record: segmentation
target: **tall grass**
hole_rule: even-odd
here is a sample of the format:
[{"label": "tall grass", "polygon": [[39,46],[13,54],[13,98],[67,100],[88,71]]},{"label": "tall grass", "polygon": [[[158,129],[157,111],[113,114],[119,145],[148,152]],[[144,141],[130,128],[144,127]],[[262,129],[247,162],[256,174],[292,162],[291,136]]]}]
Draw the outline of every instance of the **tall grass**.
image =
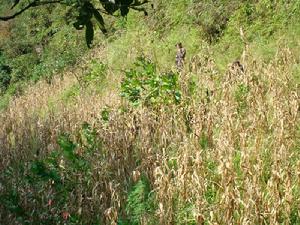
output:
[{"label": "tall grass", "polygon": [[[62,96],[64,90],[78,82],[71,74],[62,80],[58,79],[50,85],[41,82],[21,97],[14,100],[7,111],[1,114],[0,142],[1,150],[0,168],[2,172],[0,180],[1,212],[0,221],[4,223],[20,222],[30,224],[48,222],[59,224],[65,223],[102,224],[240,224],[300,224],[299,127],[299,85],[293,81],[292,75],[297,57],[287,48],[281,48],[269,63],[264,63],[247,54],[244,63],[245,73],[228,70],[220,73],[210,55],[198,56],[186,64],[179,83],[182,94],[181,103],[133,106],[120,97],[118,87],[114,85],[103,89],[101,93],[91,88],[88,95],[84,88],[74,96],[74,102],[66,106]],[[121,80],[108,67],[107,76],[120,85]],[[35,183],[29,182],[27,177],[35,177]],[[59,177],[59,183],[53,176],[54,171]]]}]

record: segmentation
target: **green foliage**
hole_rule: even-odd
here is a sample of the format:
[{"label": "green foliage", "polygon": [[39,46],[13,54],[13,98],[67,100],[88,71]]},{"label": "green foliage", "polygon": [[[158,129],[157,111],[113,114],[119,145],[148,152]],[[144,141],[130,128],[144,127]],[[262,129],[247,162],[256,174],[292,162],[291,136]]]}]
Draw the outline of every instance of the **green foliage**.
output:
[{"label": "green foliage", "polygon": [[122,82],[121,87],[121,96],[127,99],[134,105],[153,105],[161,103],[167,104],[174,103],[179,103],[181,99],[181,94],[178,83],[178,74],[173,72],[166,73],[162,74],[157,73],[156,65],[152,62],[145,58],[141,57],[137,59],[134,65],[134,69],[128,70],[125,74],[125,78]]},{"label": "green foliage", "polygon": [[[228,62],[240,57],[244,49],[244,40],[248,43],[250,47],[248,51],[258,58],[261,58],[267,61],[271,60],[276,51],[278,45],[278,41],[284,41],[293,48],[295,48],[297,42],[294,38],[295,32],[299,31],[298,25],[300,12],[299,7],[299,2],[295,0],[289,1],[275,1],[267,0],[265,1],[239,1],[238,6],[231,14],[224,31],[222,37],[214,47],[216,58],[218,63],[224,66],[228,64]],[[240,34],[240,28],[242,28],[244,32],[243,41]]]},{"label": "green foliage", "polygon": [[0,93],[6,91],[10,83],[11,79],[11,69],[7,64],[6,66],[6,61],[0,50]]},{"label": "green foliage", "polygon": [[110,112],[109,108],[105,107],[101,112],[101,117],[104,122],[108,122],[110,117]]},{"label": "green foliage", "polygon": [[86,29],[85,36],[88,47],[91,47],[92,42],[94,38],[94,28],[91,19],[94,18],[96,19],[102,32],[105,33],[107,32],[105,27],[103,18],[99,12],[100,11],[96,10],[92,3],[87,1],[85,2],[79,2],[77,7],[79,8],[79,16],[77,16],[76,21],[73,25],[78,30],[80,30],[84,28],[85,25]]},{"label": "green foliage", "polygon": [[155,207],[154,200],[154,196],[152,192],[151,194],[151,190],[149,182],[146,177],[142,177],[132,188],[128,195],[126,209],[127,214],[128,218],[128,222],[127,224],[133,225],[137,225],[141,224],[141,220],[142,218],[146,218],[150,215],[154,213]]},{"label": "green foliage", "polygon": [[292,208],[291,214],[289,219],[291,224],[291,225],[295,225],[300,224],[300,217],[299,208],[296,206]]},{"label": "green foliage", "polygon": [[12,189],[5,194],[0,196],[1,198],[1,204],[5,205],[8,211],[12,212],[17,216],[19,221],[24,223],[23,218],[26,214],[25,210],[22,207],[19,203],[21,201],[19,193],[14,189]]},{"label": "green foliage", "polygon": [[209,145],[209,141],[207,135],[203,132],[200,137],[199,139],[199,143],[202,149],[204,150],[208,149]]},{"label": "green foliage", "polygon": [[62,93],[61,98],[63,101],[67,103],[74,102],[75,99],[76,101],[76,97],[80,94],[80,86],[77,84],[74,85],[67,89]]},{"label": "green foliage", "polygon": [[217,193],[216,192],[216,186],[215,188],[214,184],[210,183],[207,187],[206,191],[205,192],[204,196],[206,200],[209,204],[213,204],[215,202]]},{"label": "green foliage", "polygon": [[193,75],[191,75],[188,79],[188,89],[187,87],[188,91],[188,94],[189,96],[193,96],[196,92],[197,88],[195,76]]},{"label": "green foliage", "polygon": [[175,170],[175,171],[178,170],[178,163],[177,159],[172,158],[168,160],[168,164],[169,168],[171,168]]},{"label": "green foliage", "polygon": [[8,87],[10,83],[11,79],[10,71],[9,67],[2,66],[4,67],[0,67],[0,90],[4,91],[7,90]]},{"label": "green foliage", "polygon": [[[102,32],[106,32],[102,15],[98,9],[99,4],[89,1],[61,1],[62,4],[50,5],[45,5],[26,11],[17,17],[14,22],[10,23],[10,36],[0,41],[0,47],[3,51],[3,55],[7,60],[4,68],[1,62],[0,79],[0,83],[2,92],[6,91],[9,85],[13,85],[20,82],[37,81],[44,77],[50,84],[53,74],[61,72],[65,67],[70,66],[77,62],[79,58],[88,50],[83,46],[82,39],[85,35],[88,46],[90,47],[94,38],[94,25],[96,24]],[[109,14],[119,11],[122,16],[126,16],[130,8],[138,9],[144,3],[139,1],[117,1],[113,3],[109,1],[98,1]],[[73,31],[70,23],[74,25],[79,30],[86,27],[85,34]],[[26,3],[21,0],[17,7],[22,8]],[[3,7],[4,9],[9,7],[10,2],[6,2]],[[99,75],[104,73],[100,71]],[[97,68],[100,70],[105,68]]]},{"label": "green foliage", "polygon": [[18,86],[18,92],[24,88],[24,84],[35,82],[42,78],[44,78],[51,82],[53,74],[60,72],[65,68],[75,63],[87,50],[84,43],[82,43],[83,34],[73,32],[73,28],[67,24],[65,20],[59,18],[68,10],[63,7],[55,7],[45,6],[31,11],[27,11],[22,14],[13,21],[9,23],[9,36],[0,39],[1,58],[0,64],[10,68],[9,74],[5,71],[5,80],[3,79],[3,70],[1,70],[0,79],[5,82],[3,94],[10,92],[10,95],[15,95],[11,90]]},{"label": "green foliage", "polygon": [[196,225],[197,224],[196,219],[195,221],[194,210],[195,206],[193,204],[189,203],[184,203],[186,204],[179,204],[176,215],[175,214],[176,224]]},{"label": "green foliage", "polygon": [[6,94],[2,96],[1,95],[0,102],[0,112],[4,110],[8,107],[10,100],[10,98],[11,96],[7,94]]},{"label": "green foliage", "polygon": [[101,90],[102,85],[104,82],[106,78],[108,67],[107,65],[102,63],[103,62],[97,62],[96,60],[92,60],[89,70],[83,77],[79,82],[82,84],[80,85],[87,86],[92,85],[100,90]]},{"label": "green foliage", "polygon": [[241,165],[241,156],[242,158],[241,154],[242,154],[240,149],[236,149],[235,154],[234,152],[233,163],[237,177],[239,181],[242,181],[244,179],[243,175],[243,171]]},{"label": "green foliage", "polygon": [[[37,1],[33,1],[25,5],[23,0],[16,0],[11,8],[12,9],[16,6],[20,6],[21,9],[17,11],[11,16],[6,17],[1,16],[0,21],[2,20],[6,21],[12,19],[16,16],[29,9],[37,6],[47,8],[51,7],[50,4],[55,4],[63,6],[67,5],[70,9],[65,13],[66,17],[70,20],[74,19],[75,21],[73,24],[76,29],[79,30],[86,28],[85,33],[85,37],[87,45],[90,49],[94,36],[94,26],[93,19],[96,21],[97,25],[103,33],[106,33],[107,31],[105,27],[104,19],[101,14],[103,11],[107,14],[113,15],[115,12],[119,11],[120,15],[124,17],[128,14],[130,9],[133,9],[139,11],[143,11],[146,15],[147,13],[145,9],[140,7],[149,1],[131,0],[116,0],[112,1],[108,0],[100,0],[96,2],[92,0],[68,0],[43,2]],[[102,12],[96,7],[100,4],[102,7]],[[72,12],[74,12],[78,15],[74,18],[73,17]]]},{"label": "green foliage", "polygon": [[218,174],[218,166],[217,162],[212,160],[208,158],[205,163],[205,165],[208,169],[208,176],[211,178],[207,183],[204,195],[206,201],[210,204],[214,204],[217,199],[218,195],[218,188],[216,185],[215,181],[219,175]]},{"label": "green foliage", "polygon": [[[75,185],[80,185],[85,188],[87,194],[91,192],[93,188],[90,181],[92,172],[91,158],[93,158],[97,150],[101,148],[101,141],[96,138],[95,130],[88,124],[84,123],[79,133],[79,137],[76,143],[72,140],[68,134],[62,134],[58,140],[59,150],[52,151],[50,154],[41,159],[36,158],[30,162],[25,163],[21,162],[13,168],[9,166],[0,176],[0,208],[5,215],[10,214],[16,217],[24,224],[64,224],[65,220],[62,216],[63,211],[70,213],[70,217],[67,224],[80,224],[84,220],[78,212],[74,211],[69,211],[68,206],[74,205],[74,197],[72,192]],[[31,201],[24,205],[22,197],[25,193]],[[82,150],[81,154],[78,149]],[[88,220],[94,218],[87,218]]]},{"label": "green foliage", "polygon": [[237,88],[234,95],[235,99],[238,104],[238,112],[241,113],[245,111],[247,107],[247,97],[250,90],[249,87],[243,84],[239,84]]},{"label": "green foliage", "polygon": [[197,24],[201,28],[204,38],[211,43],[216,41],[222,36],[227,25],[228,20],[235,11],[241,5],[241,1],[233,0],[235,1],[229,0],[217,1],[210,0],[206,1],[202,1],[196,4],[194,4],[190,11],[193,22]]}]

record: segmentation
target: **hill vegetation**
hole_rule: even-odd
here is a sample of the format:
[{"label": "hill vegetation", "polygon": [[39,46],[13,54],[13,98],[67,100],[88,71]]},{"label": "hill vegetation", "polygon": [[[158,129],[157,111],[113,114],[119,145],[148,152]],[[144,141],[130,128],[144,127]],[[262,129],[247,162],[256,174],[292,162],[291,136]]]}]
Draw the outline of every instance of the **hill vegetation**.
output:
[{"label": "hill vegetation", "polygon": [[[300,163],[300,122],[299,118],[300,46],[300,2],[295,0],[287,1],[238,1],[154,0],[145,5],[148,15],[131,10],[124,19],[117,14],[105,17],[108,35],[95,35],[91,49],[86,48],[85,31],[77,31],[63,19],[68,8],[47,6],[25,12],[14,20],[0,26],[5,32],[0,37],[0,87],[1,91],[0,136],[0,223],[9,224],[232,224],[300,224]],[[188,52],[183,71],[179,73],[174,66],[176,51],[174,45],[181,41]],[[245,71],[227,65],[239,59]]]}]

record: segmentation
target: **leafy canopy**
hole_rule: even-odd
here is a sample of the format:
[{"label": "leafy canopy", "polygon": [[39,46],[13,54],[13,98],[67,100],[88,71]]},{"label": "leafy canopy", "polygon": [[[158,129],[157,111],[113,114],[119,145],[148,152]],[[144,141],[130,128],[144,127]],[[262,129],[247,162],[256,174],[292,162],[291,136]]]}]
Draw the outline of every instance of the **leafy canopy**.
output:
[{"label": "leafy canopy", "polygon": [[77,30],[81,30],[85,28],[86,32],[86,41],[89,48],[92,43],[94,36],[94,24],[92,21],[93,18],[97,21],[97,25],[103,33],[107,32],[102,14],[112,15],[118,12],[124,17],[128,14],[130,9],[142,11],[147,15],[146,9],[141,6],[148,2],[148,0],[89,0],[33,0],[26,5],[26,0],[14,0],[14,2],[11,9],[15,9],[13,8],[17,7],[21,8],[10,16],[0,16],[0,21],[7,21],[13,19],[27,10],[36,7],[51,4],[58,4],[70,6],[72,11],[73,10],[77,12],[77,16],[73,25]]}]

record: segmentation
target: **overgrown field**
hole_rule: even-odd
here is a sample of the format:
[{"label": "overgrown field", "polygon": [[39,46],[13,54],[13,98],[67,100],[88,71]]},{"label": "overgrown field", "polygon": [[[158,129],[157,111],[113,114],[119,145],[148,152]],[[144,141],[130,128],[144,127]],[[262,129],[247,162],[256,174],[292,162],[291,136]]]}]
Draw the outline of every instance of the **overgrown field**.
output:
[{"label": "overgrown field", "polygon": [[[63,223],[62,211],[70,213],[69,223],[105,223],[150,224],[158,221],[162,224],[228,224],[273,224],[280,223],[299,224],[299,177],[299,89],[290,77],[295,59],[288,49],[282,49],[268,65],[254,61],[250,56],[245,62],[246,72],[233,71],[222,74],[218,73],[212,60],[208,58],[194,62],[192,71],[180,74],[179,79],[164,79],[177,74],[158,74],[153,64],[143,61],[130,73],[138,73],[146,82],[139,83],[130,74],[122,88],[124,98],[131,99],[130,103],[119,99],[118,95],[92,93],[87,96],[84,90],[79,96],[74,94],[80,87],[64,91],[67,81],[59,81],[51,87],[44,84],[14,101],[9,110],[1,115],[2,126],[1,131],[1,181],[1,221],[19,220],[24,223]],[[65,98],[72,98],[71,104],[66,107]],[[51,97],[55,97],[57,101],[51,104]],[[101,66],[97,74],[104,72]],[[130,98],[138,91],[135,99]]]},{"label": "overgrown field", "polygon": [[[127,20],[120,19],[117,23],[119,30],[104,43],[91,51],[71,70],[62,75],[54,76],[50,83],[43,79],[31,86],[20,96],[14,98],[0,115],[0,224],[125,224],[130,225],[173,224],[300,224],[300,99],[299,78],[300,66],[298,32],[296,26],[299,4],[294,1],[287,3],[280,1],[273,6],[270,1],[229,4],[227,0],[212,6],[209,1],[170,1],[169,7],[161,1],[154,1],[157,10],[145,18],[129,13]],[[178,73],[174,67],[174,44],[181,40],[187,49],[188,55],[183,72]],[[226,66],[234,59],[239,59],[244,68]],[[286,11],[290,12],[285,26],[278,22],[282,22]],[[270,25],[260,24],[263,20]],[[203,21],[208,17],[213,21]],[[244,20],[246,14],[249,18]]]}]

